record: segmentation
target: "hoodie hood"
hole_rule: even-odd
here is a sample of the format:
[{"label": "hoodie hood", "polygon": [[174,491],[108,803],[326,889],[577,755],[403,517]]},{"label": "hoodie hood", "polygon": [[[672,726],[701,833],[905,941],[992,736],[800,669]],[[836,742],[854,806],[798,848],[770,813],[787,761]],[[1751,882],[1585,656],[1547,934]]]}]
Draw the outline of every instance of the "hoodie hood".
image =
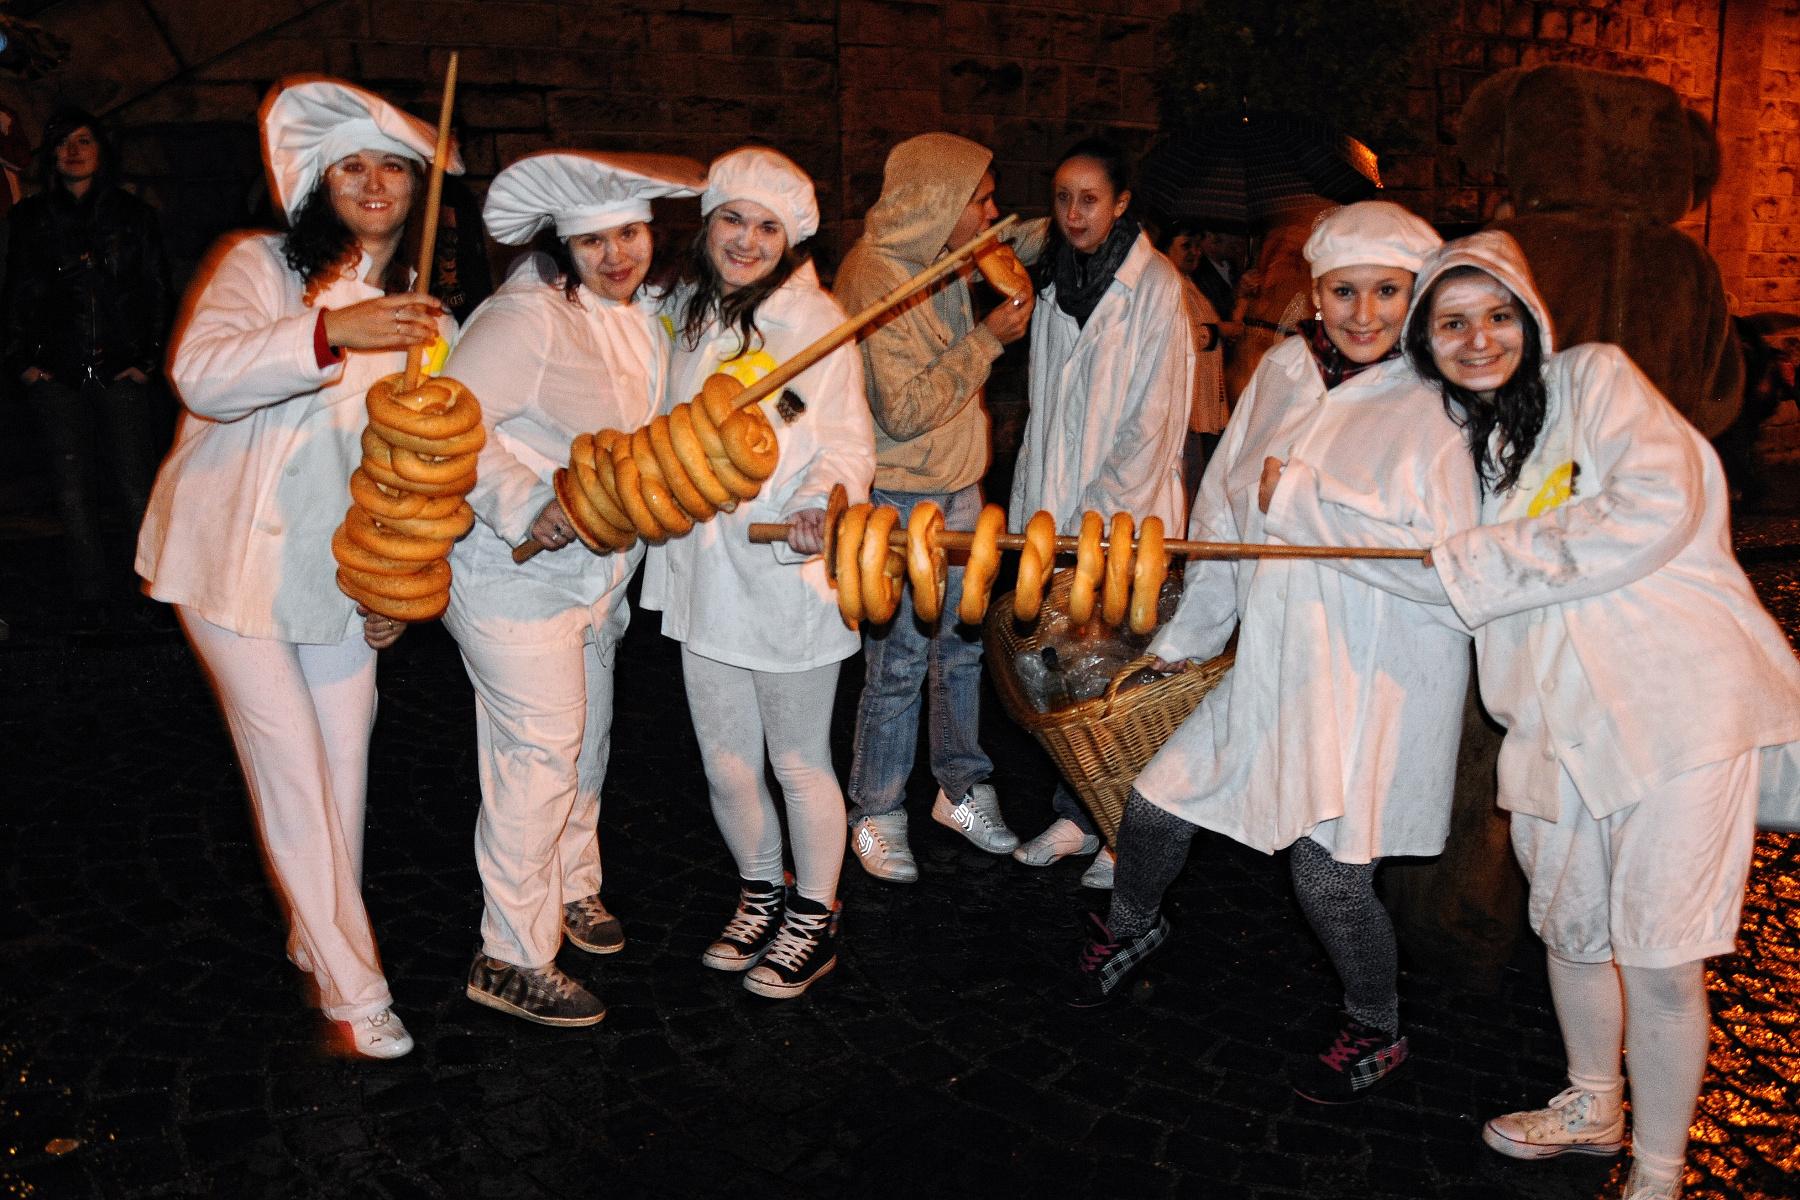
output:
[{"label": "hoodie hood", "polygon": [[1547,364],[1554,351],[1554,331],[1549,312],[1536,287],[1523,251],[1511,235],[1500,230],[1483,230],[1468,236],[1448,242],[1424,260],[1417,276],[1405,328],[1410,329],[1432,284],[1448,271],[1460,267],[1472,267],[1487,273],[1509,289],[1530,312],[1538,324],[1543,358]]},{"label": "hoodie hood", "polygon": [[887,159],[881,196],[866,215],[863,237],[871,246],[883,252],[922,265],[935,261],[991,162],[992,152],[977,143],[949,133],[926,133],[896,144]]}]

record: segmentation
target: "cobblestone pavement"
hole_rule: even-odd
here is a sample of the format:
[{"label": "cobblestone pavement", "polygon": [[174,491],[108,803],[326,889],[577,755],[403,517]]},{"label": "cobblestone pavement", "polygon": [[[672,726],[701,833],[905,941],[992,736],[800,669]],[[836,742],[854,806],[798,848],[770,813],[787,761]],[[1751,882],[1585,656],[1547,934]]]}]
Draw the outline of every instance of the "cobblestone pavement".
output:
[{"label": "cobblestone pavement", "polygon": [[[383,660],[365,888],[400,1010],[420,1043],[411,1057],[383,1065],[330,1058],[284,950],[224,729],[185,647],[152,608],[72,633],[49,585],[51,544],[15,531],[0,555],[0,613],[12,626],[0,650],[0,720],[9,784],[0,854],[6,981],[0,1011],[6,1197],[615,1197],[1037,1194],[1055,1196],[1613,1198],[1617,1162],[1515,1164],[1480,1147],[1478,1121],[1559,1090],[1562,1062],[1537,953],[1524,951],[1489,994],[1459,983],[1453,964],[1409,964],[1402,988],[1415,1054],[1406,1074],[1364,1105],[1326,1110],[1298,1101],[1280,1079],[1287,1053],[1317,1040],[1336,1000],[1323,954],[1304,929],[1279,862],[1205,836],[1171,898],[1176,936],[1122,1007],[1092,1018],[1069,1014],[1048,996],[1068,962],[1077,915],[1102,897],[1078,886],[1078,862],[1036,871],[981,854],[930,822],[924,790],[910,803],[924,879],[914,887],[883,886],[847,865],[843,966],[803,1001],[771,1004],[697,962],[733,904],[733,871],[709,816],[671,646],[641,621],[622,648],[614,760],[603,812],[608,902],[627,925],[628,950],[603,962],[567,952],[561,962],[607,999],[609,1018],[594,1031],[545,1030],[474,1006],[461,995],[480,904],[469,841],[477,802],[469,692],[449,640],[436,627],[413,631]],[[1800,838],[1761,837],[1741,953],[1713,964],[1714,1050],[1697,1130],[1690,1198],[1771,1200],[1799,1193],[1794,1080],[1800,1079]],[[985,724],[1009,821],[1029,835],[1048,819],[1049,766],[991,703]],[[1745,557],[1788,631],[1800,638],[1800,519],[1745,523]],[[836,744],[843,767],[857,675],[847,669]]]}]

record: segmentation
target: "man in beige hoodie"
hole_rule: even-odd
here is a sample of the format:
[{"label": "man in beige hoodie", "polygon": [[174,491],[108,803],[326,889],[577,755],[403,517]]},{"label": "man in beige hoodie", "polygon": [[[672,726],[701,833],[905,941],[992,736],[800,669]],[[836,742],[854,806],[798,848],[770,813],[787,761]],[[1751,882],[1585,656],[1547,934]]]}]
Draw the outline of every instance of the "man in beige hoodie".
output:
[{"label": "man in beige hoodie", "polygon": [[[939,785],[931,816],[989,853],[1010,853],[1019,843],[1002,818],[989,777],[993,765],[978,743],[981,631],[956,623],[963,569],[952,566],[942,620],[930,630],[917,619],[908,593],[890,625],[865,627],[866,682],[860,705],[848,793],[852,847],[864,868],[879,879],[912,883],[919,873],[908,842],[904,801],[916,746],[922,687],[928,684],[931,770]],[[916,503],[936,502],[951,529],[971,530],[983,503],[980,484],[991,458],[989,419],[983,401],[984,385],[1004,346],[1026,335],[1034,306],[1031,296],[1003,303],[977,323],[965,269],[872,326],[861,343],[867,394],[876,426],[877,468],[871,501],[899,508],[902,527]],[[984,231],[997,216],[990,150],[950,133],[929,133],[902,142],[889,153],[881,196],[866,215],[864,231],[839,268],[834,292],[847,311],[855,312],[927,268],[937,257]]]}]

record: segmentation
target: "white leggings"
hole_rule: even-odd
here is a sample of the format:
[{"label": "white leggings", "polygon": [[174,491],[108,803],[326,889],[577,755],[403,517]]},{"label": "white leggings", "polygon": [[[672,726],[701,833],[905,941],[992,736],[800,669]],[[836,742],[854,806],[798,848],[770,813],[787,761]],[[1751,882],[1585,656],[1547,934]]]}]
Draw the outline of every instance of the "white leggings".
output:
[{"label": "white leggings", "polygon": [[369,742],[376,708],[376,657],[358,630],[343,642],[322,646],[240,636],[179,607],[177,611],[194,650],[211,677],[236,748],[268,866],[292,922],[292,954],[298,964],[313,974],[327,1017],[347,1022],[376,1014],[392,1003],[361,894],[365,799]]},{"label": "white leggings", "polygon": [[682,663],[690,714],[702,754],[713,813],[743,880],[778,883],[784,878],[781,825],[764,778],[765,753],[785,797],[798,892],[807,898],[830,906],[835,897],[847,836],[846,809],[829,750],[829,730],[839,668],[837,662],[794,673],[763,672],[732,666],[693,653],[683,646]]},{"label": "white leggings", "polygon": [[1589,1091],[1618,1095],[1622,1086],[1621,1047],[1626,1051],[1630,1071],[1633,1118],[1632,1151],[1642,1170],[1665,1180],[1678,1174],[1684,1161],[1689,1130],[1703,1077],[1709,1033],[1709,1013],[1705,995],[1703,959],[1661,968],[1618,966],[1611,962],[1589,963],[1565,959],[1552,950],[1548,956],[1551,990],[1564,1039],[1571,1083]]}]

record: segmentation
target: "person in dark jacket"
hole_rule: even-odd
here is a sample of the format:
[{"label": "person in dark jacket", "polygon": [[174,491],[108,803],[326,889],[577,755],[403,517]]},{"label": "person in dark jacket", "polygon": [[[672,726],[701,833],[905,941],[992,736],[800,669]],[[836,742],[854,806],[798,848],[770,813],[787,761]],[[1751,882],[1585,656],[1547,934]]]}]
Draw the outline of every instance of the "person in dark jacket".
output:
[{"label": "person in dark jacket", "polygon": [[96,119],[81,110],[63,109],[47,121],[39,154],[44,191],[20,202],[12,212],[4,302],[4,371],[23,387],[49,450],[77,602],[90,607],[105,599],[107,573],[98,512],[104,474],[128,507],[132,531],[142,518],[154,472],[153,404],[148,385],[158,372],[171,313],[169,276],[156,212],[149,205],[117,185],[114,156]]}]

